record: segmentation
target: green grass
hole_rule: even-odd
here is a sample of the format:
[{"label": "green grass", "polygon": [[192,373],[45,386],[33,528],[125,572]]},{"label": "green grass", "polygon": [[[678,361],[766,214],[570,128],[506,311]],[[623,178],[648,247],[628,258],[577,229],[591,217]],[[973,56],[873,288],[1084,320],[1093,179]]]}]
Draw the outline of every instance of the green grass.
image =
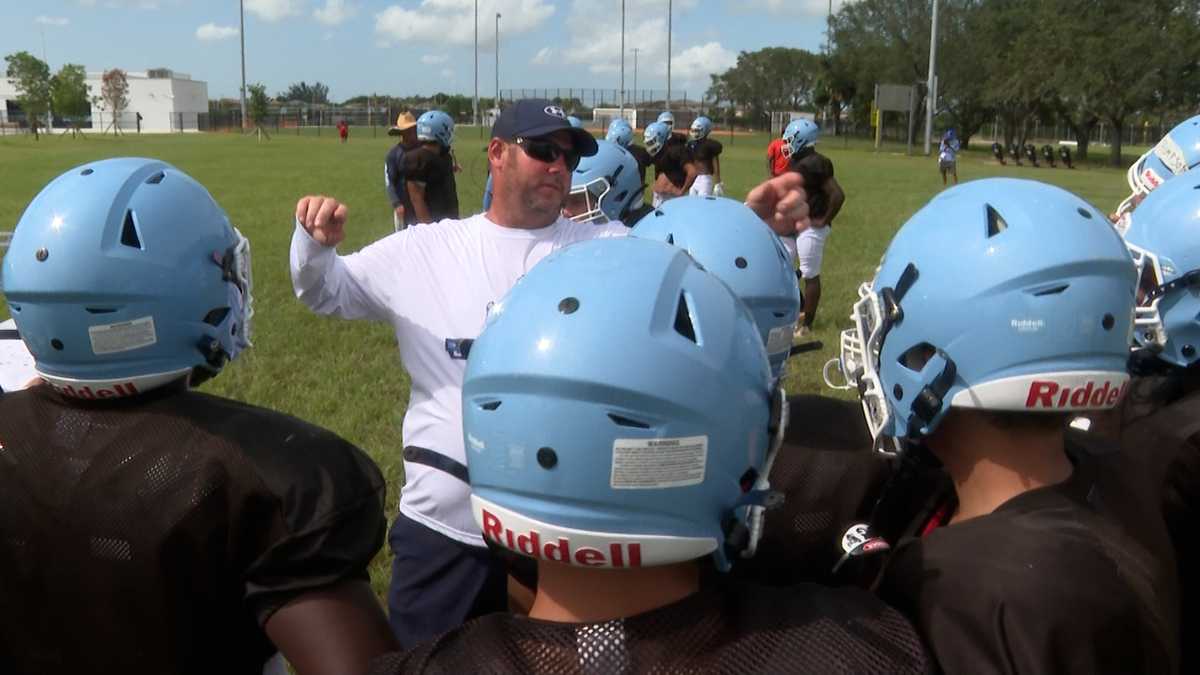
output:
[{"label": "green grass", "polygon": [[[400,425],[409,395],[409,380],[400,363],[390,326],[318,318],[293,297],[287,259],[295,200],[308,193],[333,195],[350,206],[345,251],[352,251],[391,232],[391,214],[382,183],[383,160],[391,140],[381,133],[373,137],[369,128],[354,128],[348,145],[338,144],[334,130],[278,133],[270,143],[224,133],[177,135],[69,138],[0,137],[0,230],[12,230],[24,208],[42,186],[63,171],[88,161],[115,156],[148,156],[174,163],[206,186],[253,245],[256,311],[254,348],[203,389],[207,391],[284,411],[328,428],[366,449],[379,463],[389,480],[389,513],[393,513],[402,475]],[[832,159],[848,200],[828,241],[823,272],[823,297],[813,336],[825,344],[824,350],[793,359],[788,391],[832,393],[821,384],[820,367],[836,353],[839,330],[849,326],[848,314],[858,284],[871,276],[890,237],[902,222],[942,188],[934,159],[907,157],[899,147],[874,153],[865,141],[830,139],[818,147]],[[1123,171],[1087,165],[1071,170],[996,165],[985,151],[963,152],[958,171],[961,181],[1000,175],[1041,179],[1074,191],[1106,212],[1126,194]],[[718,135],[726,150],[721,160],[728,195],[740,198],[765,175],[766,135]],[[464,215],[479,207],[485,176],[484,140],[477,128],[459,128],[455,152],[464,170],[457,179]],[[371,573],[376,590],[386,589],[390,559],[385,550],[376,560]],[[0,304],[0,319],[7,318],[7,308]]]}]

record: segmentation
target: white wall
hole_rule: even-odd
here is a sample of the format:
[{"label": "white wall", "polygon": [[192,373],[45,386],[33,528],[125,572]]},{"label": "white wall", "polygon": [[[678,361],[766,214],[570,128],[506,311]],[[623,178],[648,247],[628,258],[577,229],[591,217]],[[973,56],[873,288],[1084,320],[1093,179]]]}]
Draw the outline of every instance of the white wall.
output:
[{"label": "white wall", "polygon": [[[128,103],[119,125],[124,131],[136,131],[136,112],[142,115],[141,131],[145,133],[160,133],[179,131],[181,122],[183,130],[194,131],[196,127],[196,115],[208,112],[207,84],[201,81],[191,80],[187,75],[178,73],[172,78],[148,78],[145,72],[127,72],[128,90]],[[102,109],[102,105],[93,105],[93,131],[101,131],[109,126],[111,119],[109,112]],[[93,96],[98,96],[102,86],[102,72],[88,73],[87,81]]]}]

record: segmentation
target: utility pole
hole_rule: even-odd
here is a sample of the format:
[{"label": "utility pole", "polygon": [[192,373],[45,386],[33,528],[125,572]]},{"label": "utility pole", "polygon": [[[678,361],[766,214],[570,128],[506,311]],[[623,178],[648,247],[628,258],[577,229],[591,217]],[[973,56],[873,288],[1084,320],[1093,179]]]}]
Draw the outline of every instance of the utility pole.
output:
[{"label": "utility pole", "polygon": [[927,86],[926,121],[924,153],[927,157],[930,153],[934,110],[936,104],[936,61],[938,4],[937,0],[933,0],[932,10],[929,66]]},{"label": "utility pole", "polygon": [[479,117],[478,73],[478,0],[475,0],[474,7],[474,88],[473,111],[473,123],[478,127],[481,123]]},{"label": "utility pole", "polygon": [[669,111],[671,106],[671,61],[672,15],[672,0],[668,0],[668,43],[667,66],[666,98],[665,105],[665,110]]},{"label": "utility pole", "polygon": [[499,81],[500,63],[499,59],[500,49],[500,31],[499,26],[501,15],[498,11],[495,18],[495,83],[496,94],[495,105],[498,115],[500,108],[500,92]]},{"label": "utility pole", "polygon": [[623,114],[625,104],[625,80],[624,82],[625,71],[625,0],[621,0],[621,35],[620,80],[619,107]]},{"label": "utility pole", "polygon": [[245,59],[244,20],[244,0],[239,0],[239,34],[241,46],[241,94],[240,98],[241,120],[241,125],[244,132],[247,125],[246,94]]},{"label": "utility pole", "polygon": [[634,99],[633,101],[635,110],[637,106],[636,98],[637,100],[637,90],[638,54],[640,48],[635,47],[632,50],[634,54],[634,72],[633,85]]}]

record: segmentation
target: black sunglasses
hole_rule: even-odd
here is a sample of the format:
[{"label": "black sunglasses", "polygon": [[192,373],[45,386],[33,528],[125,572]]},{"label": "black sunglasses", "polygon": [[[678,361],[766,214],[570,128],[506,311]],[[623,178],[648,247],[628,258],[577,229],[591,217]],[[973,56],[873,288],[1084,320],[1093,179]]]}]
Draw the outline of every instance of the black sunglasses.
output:
[{"label": "black sunglasses", "polygon": [[524,151],[526,155],[538,161],[546,163],[553,163],[563,156],[565,165],[568,171],[574,171],[580,162],[581,156],[575,148],[565,149],[553,141],[543,138],[529,138],[519,137],[514,141]]}]

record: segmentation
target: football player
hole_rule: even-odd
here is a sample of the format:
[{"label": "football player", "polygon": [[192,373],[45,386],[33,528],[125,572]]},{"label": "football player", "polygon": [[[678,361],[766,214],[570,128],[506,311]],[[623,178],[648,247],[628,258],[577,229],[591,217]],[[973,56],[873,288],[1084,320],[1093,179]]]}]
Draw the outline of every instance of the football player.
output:
[{"label": "football player", "polygon": [[798,119],[788,124],[783,135],[783,153],[789,160],[790,170],[802,174],[809,198],[809,208],[813,226],[794,237],[785,239],[785,244],[794,251],[804,283],[805,308],[795,336],[802,337],[810,335],[821,297],[821,273],[824,249],[834,220],[845,203],[845,194],[834,176],[833,163],[814,149],[820,130],[812,120]]},{"label": "football player", "polygon": [[725,193],[721,182],[720,157],[723,148],[720,142],[710,138],[713,125],[709,118],[699,115],[690,126],[688,148],[695,162],[697,175],[688,194],[705,196],[710,195],[721,196]]},{"label": "football player", "polygon": [[381,608],[368,583],[367,565],[382,544],[385,528],[383,476],[366,453],[325,430],[277,412],[192,391],[250,346],[251,284],[249,245],[202,185],[171,165],[149,159],[127,158],[94,162],[69,170],[46,186],[25,209],[2,265],[5,300],[44,384],[0,397],[0,586],[6,609],[0,617],[0,671],[7,673],[259,673],[278,650],[299,673],[362,672],[371,657],[396,646]]},{"label": "football player", "polygon": [[428,223],[459,218],[459,209],[453,158],[451,151],[454,135],[454,121],[449,115],[434,109],[423,114],[418,118],[416,127],[419,146],[405,153],[402,166],[408,195],[414,211],[415,223]]},{"label": "football player", "polygon": [[686,143],[681,136],[672,133],[669,126],[663,122],[656,122],[647,126],[644,132],[645,147],[653,162],[656,174],[652,189],[653,198],[652,205],[656,208],[669,199],[688,194],[697,175],[695,164]]},{"label": "football player", "polygon": [[[1174,546],[1180,575],[1182,635],[1195,635],[1199,621],[1200,584],[1194,574],[1200,551],[1192,535],[1196,512],[1200,504],[1200,333],[1200,181],[1200,169],[1194,169],[1175,177],[1150,193],[1130,216],[1125,240],[1137,266],[1139,281],[1134,331],[1133,380],[1123,406],[1094,421],[1094,431],[1118,438],[1128,454],[1145,466],[1152,489],[1161,496],[1160,503]],[[1195,645],[1184,640],[1181,672],[1192,672],[1200,662]]]},{"label": "football player", "polygon": [[879,450],[897,450],[912,462],[929,457],[926,486],[905,503],[892,502],[884,517],[901,525],[878,586],[881,597],[911,617],[945,672],[1177,672],[1176,574],[1158,507],[1138,478],[1139,464],[1095,438],[1066,433],[1072,414],[1115,407],[1128,388],[1127,360],[1136,282],[1124,244],[1100,212],[1067,191],[1032,181],[988,178],[957,186],[941,193],[903,225],[887,249],[874,281],[863,287],[853,311],[854,328],[844,333],[841,365],[861,394],[866,421]]},{"label": "football player", "polygon": [[1119,231],[1124,231],[1129,225],[1127,214],[1134,210],[1145,196],[1174,177],[1200,165],[1200,116],[1195,116],[1175,126],[1154,146],[1127,169],[1127,181],[1132,193],[1119,204],[1115,213],[1109,217],[1117,226]]},{"label": "football player", "polygon": [[630,152],[637,162],[640,182],[645,186],[646,180],[646,169],[653,164],[653,160],[644,147],[633,142],[633,128],[624,118],[616,118],[611,122],[605,140],[616,143]]},{"label": "football player", "polygon": [[603,140],[598,142],[598,153],[580,159],[579,165],[571,175],[572,184],[563,211],[563,215],[577,222],[621,222],[631,227],[643,216],[652,209],[641,202],[645,186],[638,181],[637,162],[630,153],[617,144]]},{"label": "football player", "polygon": [[732,581],[720,573],[754,550],[756,514],[771,493],[757,487],[770,462],[784,419],[757,324],[731,290],[678,247],[634,237],[577,243],[556,253],[531,270],[491,312],[489,325],[471,349],[462,396],[474,515],[489,542],[537,562],[538,588],[529,617],[500,613],[479,618],[409,652],[378,659],[374,673],[474,672],[485,662],[492,672],[921,672],[929,668],[918,639],[903,617],[860,590],[804,585],[775,590]]}]

